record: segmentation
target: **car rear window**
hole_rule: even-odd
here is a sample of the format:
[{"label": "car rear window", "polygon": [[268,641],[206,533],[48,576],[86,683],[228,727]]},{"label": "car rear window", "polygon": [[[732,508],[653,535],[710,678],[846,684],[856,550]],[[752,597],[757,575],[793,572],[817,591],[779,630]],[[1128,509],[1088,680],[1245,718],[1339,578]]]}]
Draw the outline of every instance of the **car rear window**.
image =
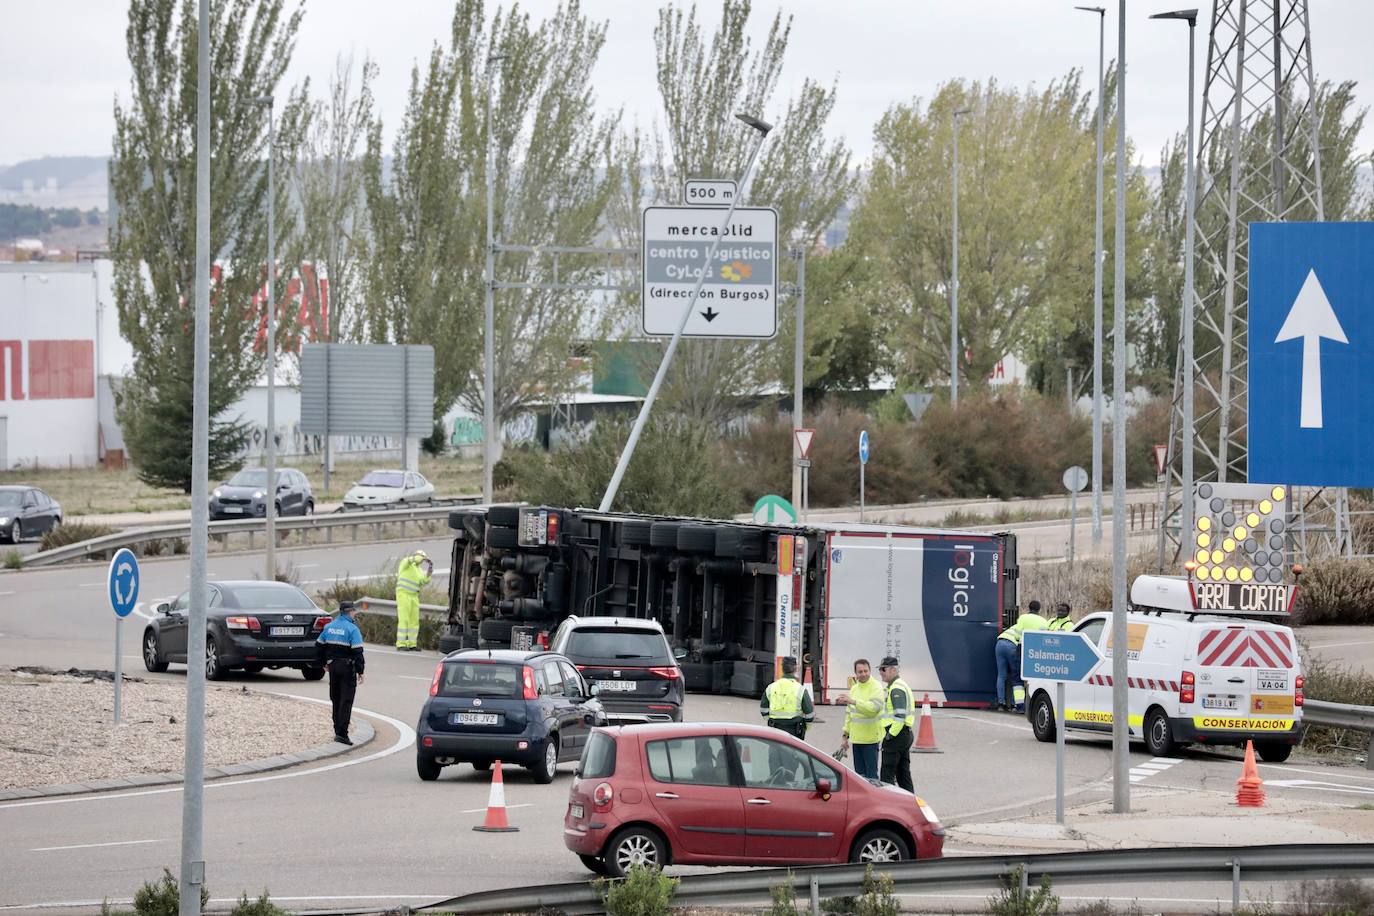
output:
[{"label": "car rear window", "polygon": [[673,665],[665,637],[659,631],[635,629],[623,627],[579,627],[570,634],[566,654],[578,662],[584,663],[628,664],[648,666]]},{"label": "car rear window", "polygon": [[316,607],[308,596],[298,588],[283,585],[275,587],[269,584],[237,586],[223,589],[232,597],[233,606],[241,609],[262,610],[299,610],[312,609]]},{"label": "car rear window", "polygon": [[616,765],[616,741],[609,735],[598,731],[591,735],[582,756],[579,767],[581,778],[598,779],[611,777],[614,773]]},{"label": "car rear window", "polygon": [[516,666],[478,662],[459,662],[445,662],[438,694],[442,696],[464,697],[516,698],[522,696],[521,668]]}]

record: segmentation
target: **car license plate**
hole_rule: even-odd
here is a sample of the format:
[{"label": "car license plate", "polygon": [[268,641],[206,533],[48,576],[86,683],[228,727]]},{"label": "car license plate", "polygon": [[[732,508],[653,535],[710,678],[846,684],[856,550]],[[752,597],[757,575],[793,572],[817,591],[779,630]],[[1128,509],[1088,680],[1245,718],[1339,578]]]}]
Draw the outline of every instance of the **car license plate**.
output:
[{"label": "car license plate", "polygon": [[274,626],[270,628],[270,636],[277,637],[304,636],[305,630],[304,626]]},{"label": "car license plate", "polygon": [[585,814],[583,805],[579,804],[570,804],[570,813],[574,819],[582,819]]},{"label": "car license plate", "polygon": [[595,684],[601,692],[634,692],[637,688],[637,681],[611,680],[596,680]]},{"label": "car license plate", "polygon": [[1287,691],[1289,682],[1287,672],[1268,670],[1259,670],[1256,675],[1256,686],[1259,691]]},{"label": "car license plate", "polygon": [[1238,697],[1233,695],[1226,696],[1204,696],[1202,699],[1202,706],[1206,709],[1213,709],[1234,710],[1238,709]]},{"label": "car license plate", "polygon": [[498,715],[490,713],[457,712],[451,714],[450,720],[451,724],[472,725],[496,725],[498,722]]},{"label": "car license plate", "polygon": [[241,514],[245,510],[241,507],[235,506],[223,506],[222,511],[226,514]]}]

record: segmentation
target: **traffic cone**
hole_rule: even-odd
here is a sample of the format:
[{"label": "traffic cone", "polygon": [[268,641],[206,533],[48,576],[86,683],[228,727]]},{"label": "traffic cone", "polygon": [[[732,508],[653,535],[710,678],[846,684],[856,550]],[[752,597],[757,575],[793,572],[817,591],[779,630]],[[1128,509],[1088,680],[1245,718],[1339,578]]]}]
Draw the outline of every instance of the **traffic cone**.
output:
[{"label": "traffic cone", "polygon": [[933,732],[933,720],[929,696],[924,693],[916,742],[913,748],[913,752],[926,753],[940,753],[941,751],[937,748]]},{"label": "traffic cone", "polygon": [[1247,807],[1263,807],[1266,798],[1257,769],[1252,741],[1247,741],[1242,776],[1237,781],[1237,790],[1236,799],[1238,806]]},{"label": "traffic cone", "polygon": [[516,832],[520,829],[510,825],[507,818],[501,767],[501,760],[495,760],[489,796],[489,800],[484,823],[473,827],[473,831],[486,832]]}]

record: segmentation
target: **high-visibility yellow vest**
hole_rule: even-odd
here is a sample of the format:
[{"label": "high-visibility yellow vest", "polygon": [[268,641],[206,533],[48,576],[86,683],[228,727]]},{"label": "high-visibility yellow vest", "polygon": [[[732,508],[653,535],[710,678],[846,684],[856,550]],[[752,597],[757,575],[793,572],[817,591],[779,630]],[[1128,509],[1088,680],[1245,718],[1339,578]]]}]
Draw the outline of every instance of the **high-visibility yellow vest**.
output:
[{"label": "high-visibility yellow vest", "polygon": [[853,744],[876,744],[881,740],[883,720],[882,715],[886,702],[885,688],[878,679],[870,677],[867,682],[854,681],[849,690],[850,703],[847,707],[844,730]]},{"label": "high-visibility yellow vest", "polygon": [[[903,726],[910,728],[914,726],[916,716],[914,704],[914,697],[909,687],[900,677],[887,684],[884,701],[883,727],[891,736],[899,734]],[[891,700],[892,691],[897,689],[903,690],[907,697],[908,708],[905,716],[897,716]]]},{"label": "high-visibility yellow vest", "polygon": [[1058,617],[1050,621],[1045,628],[1048,630],[1071,630],[1073,626],[1072,618],[1067,615],[1063,617]]},{"label": "high-visibility yellow vest", "polygon": [[802,717],[802,699],[805,688],[798,680],[790,677],[783,677],[770,684],[765,691],[769,704],[768,719],[773,720],[794,720]]},{"label": "high-visibility yellow vest", "polygon": [[1049,628],[1049,622],[1039,614],[1025,613],[1020,615],[1015,623],[999,635],[998,639],[1007,639],[1019,646],[1022,641],[1022,634],[1029,630],[1041,630]]},{"label": "high-visibility yellow vest", "polygon": [[396,584],[398,594],[402,592],[418,595],[420,589],[430,581],[430,577],[425,574],[421,566],[412,555],[402,559],[399,565]]}]

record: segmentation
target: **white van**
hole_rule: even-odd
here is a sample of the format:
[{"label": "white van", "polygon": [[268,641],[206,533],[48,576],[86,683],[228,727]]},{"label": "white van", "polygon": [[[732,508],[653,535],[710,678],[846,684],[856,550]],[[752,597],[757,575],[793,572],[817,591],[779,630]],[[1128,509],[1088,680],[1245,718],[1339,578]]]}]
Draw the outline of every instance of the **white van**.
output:
[{"label": "white van", "polygon": [[[1188,610],[1159,610],[1128,612],[1128,728],[1131,739],[1142,740],[1150,754],[1163,757],[1188,744],[1244,745],[1250,739],[1262,760],[1273,763],[1286,761],[1302,734],[1303,681],[1297,643],[1291,628],[1277,623],[1231,616],[1204,616]],[[1091,639],[1105,659],[1088,681],[1065,685],[1065,723],[1068,728],[1110,733],[1113,720],[1110,612],[1089,614],[1073,628]],[[1027,679],[1027,715],[1037,739],[1046,743],[1055,739],[1054,681]],[[1140,608],[1141,580],[1131,589],[1134,606]],[[1161,577],[1139,577],[1154,588]]]}]

